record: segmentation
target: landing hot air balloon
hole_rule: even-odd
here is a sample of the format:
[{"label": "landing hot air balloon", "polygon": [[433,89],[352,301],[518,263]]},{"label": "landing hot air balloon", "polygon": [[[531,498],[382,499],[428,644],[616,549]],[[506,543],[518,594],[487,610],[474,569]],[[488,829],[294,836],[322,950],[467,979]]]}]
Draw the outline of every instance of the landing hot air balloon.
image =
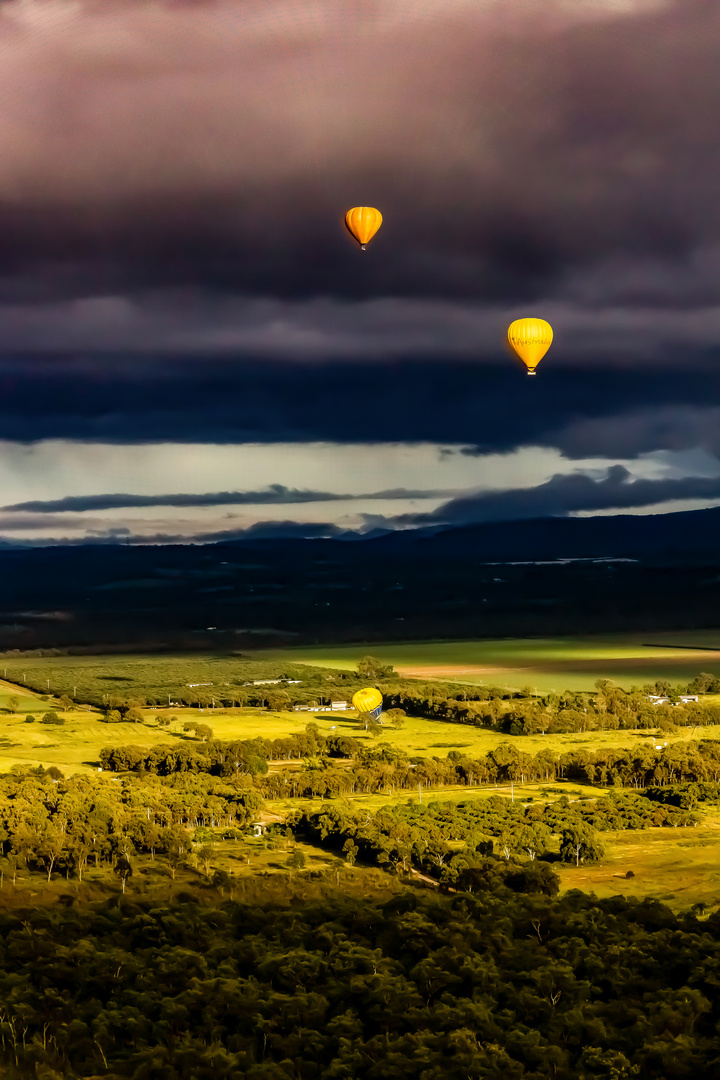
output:
[{"label": "landing hot air balloon", "polygon": [[522,318],[514,321],[508,329],[508,343],[527,368],[527,375],[535,375],[537,365],[546,353],[553,339],[553,330],[546,321],[536,318]]},{"label": "landing hot air balloon", "polygon": [[382,224],[382,215],[377,209],[369,207],[355,207],[348,211],[345,217],[345,224],[352,236],[359,242],[363,251],[366,245],[376,233]]},{"label": "landing hot air balloon", "polygon": [[355,693],[352,699],[353,706],[362,717],[369,718],[377,721],[382,711],[382,696],[376,688],[364,688]]}]

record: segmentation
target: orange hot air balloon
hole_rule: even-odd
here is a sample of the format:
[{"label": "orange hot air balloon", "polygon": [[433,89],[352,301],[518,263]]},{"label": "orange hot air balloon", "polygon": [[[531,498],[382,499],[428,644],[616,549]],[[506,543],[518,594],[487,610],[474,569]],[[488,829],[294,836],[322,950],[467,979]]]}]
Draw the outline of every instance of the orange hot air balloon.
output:
[{"label": "orange hot air balloon", "polygon": [[527,375],[535,375],[537,365],[548,350],[553,339],[553,330],[545,320],[530,317],[515,320],[508,329],[508,343],[527,368]]},{"label": "orange hot air balloon", "polygon": [[355,207],[348,211],[345,217],[345,224],[349,231],[361,246],[362,250],[365,250],[366,245],[376,233],[382,224],[382,215],[377,209],[370,207]]}]

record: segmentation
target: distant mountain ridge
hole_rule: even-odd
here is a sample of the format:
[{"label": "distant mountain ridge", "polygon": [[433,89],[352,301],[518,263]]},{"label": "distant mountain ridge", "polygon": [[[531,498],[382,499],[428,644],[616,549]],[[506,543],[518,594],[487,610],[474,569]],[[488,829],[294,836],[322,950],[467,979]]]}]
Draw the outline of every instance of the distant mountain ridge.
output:
[{"label": "distant mountain ridge", "polygon": [[349,533],[326,539],[291,536],[250,536],[209,544],[140,545],[102,544],[0,548],[0,650],[77,646],[123,646],[132,641],[164,643],[168,648],[229,650],[293,643],[443,639],[606,632],[620,630],[670,630],[717,625],[720,608],[720,508],[657,515],[537,519],[388,533],[364,538]]},{"label": "distant mountain ridge", "polygon": [[678,558],[716,555],[720,550],[720,507],[708,509],[649,515],[624,515],[566,518],[556,517],[485,523],[449,528],[397,532],[367,541],[377,548],[395,552],[403,548],[418,552],[423,548],[448,555],[473,552],[476,557],[494,561],[543,560],[562,558]]},{"label": "distant mountain ridge", "polygon": [[349,531],[329,537],[303,536],[300,527],[265,535],[251,531],[246,535],[199,545],[194,542],[161,545],[121,542],[98,542],[38,545],[0,539],[0,557],[9,553],[57,550],[97,552],[192,549],[199,552],[240,547],[265,550],[269,553],[311,545],[330,548],[399,552],[405,550],[417,553],[432,550],[470,554],[495,561],[544,560],[562,558],[639,558],[660,556],[713,555],[720,550],[720,507],[651,515],[624,514],[586,517],[545,517],[463,525],[437,525],[405,530],[375,529],[366,534]]}]

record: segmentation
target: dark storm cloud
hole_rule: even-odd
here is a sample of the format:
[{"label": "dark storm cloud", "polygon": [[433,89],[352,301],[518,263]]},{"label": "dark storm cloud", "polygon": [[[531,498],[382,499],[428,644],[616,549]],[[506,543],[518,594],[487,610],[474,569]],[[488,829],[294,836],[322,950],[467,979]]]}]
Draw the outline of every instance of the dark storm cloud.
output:
[{"label": "dark storm cloud", "polygon": [[[59,300],[63,310],[41,313],[81,338],[84,324],[94,348],[134,322],[173,345],[155,289],[186,287],[201,307],[204,295],[227,291],[288,299],[311,296],[460,298],[513,304],[582,295],[591,306],[612,297],[657,307],[687,264],[695,285],[677,291],[681,307],[718,300],[712,253],[720,240],[716,101],[720,98],[720,7],[702,0],[616,5],[573,3],[427,1],[414,5],[316,0],[213,0],[196,4],[12,0],[1,8],[0,226],[5,300],[33,306]],[[382,206],[384,229],[363,257],[339,224],[346,207],[359,203]],[[212,304],[194,329],[212,341]],[[12,309],[4,315],[22,338],[21,313]],[[105,309],[87,308],[90,297],[108,297]],[[649,329],[655,320],[651,309],[638,318]],[[168,305],[181,316],[182,301],[172,296]],[[333,314],[319,311],[320,331]],[[275,350],[293,349],[280,335]]]},{"label": "dark storm cloud", "polygon": [[[475,446],[481,454],[529,445],[556,446],[569,457],[631,457],[655,450],[699,446],[720,454],[716,369],[720,354],[720,145],[716,127],[720,90],[720,5],[697,0],[628,3],[432,0],[410,5],[384,0],[208,0],[204,3],[11,0],[0,8],[0,340],[9,355],[0,360],[0,436],[10,440],[61,438],[124,442],[424,441]],[[525,380],[499,343],[509,319],[537,305],[555,328],[555,343],[536,380]],[[363,255],[340,224],[347,206],[380,205],[385,224]]]},{"label": "dark storm cloud", "polygon": [[[502,491],[486,491],[454,499],[430,513],[400,515],[384,523],[391,526],[426,525],[441,523],[457,525],[483,522],[563,516],[576,512],[647,507],[671,500],[686,499],[711,500],[720,499],[720,477],[687,477],[679,479],[632,480],[629,471],[620,464],[608,468],[605,478],[595,479],[583,473],[559,474],[537,487]],[[372,518],[374,524],[380,524],[380,519]]]},{"label": "dark storm cloud", "polygon": [[[178,289],[133,295],[88,297],[67,303],[0,303],[0,329],[5,352],[29,355],[108,352],[133,354],[148,353],[172,361],[204,354],[220,358],[291,359],[301,363],[363,359],[430,358],[441,352],[446,356],[488,363],[505,356],[507,324],[523,310],[484,301],[384,296],[351,299],[323,296],[304,299],[221,295],[206,290]],[[560,367],[592,364],[612,369],[625,366],[672,367],[679,349],[694,352],[699,363],[702,349],[720,339],[720,305],[710,297],[685,309],[681,298],[689,287],[686,279],[675,301],[666,295],[671,285],[647,278],[664,310],[656,309],[646,297],[641,305],[629,297],[597,296],[599,272],[584,279],[580,273],[567,288],[571,299],[543,298],[541,312],[555,328],[552,363]],[[714,272],[695,286],[717,290],[720,277],[720,249],[716,250]],[[612,264],[604,271],[616,290],[622,291],[620,270]],[[629,292],[634,278],[643,271],[627,275]]]},{"label": "dark storm cloud", "polygon": [[423,490],[397,489],[361,494],[347,494],[291,489],[279,484],[273,484],[264,490],[240,492],[193,493],[148,495],[118,494],[105,494],[81,496],[69,496],[52,500],[34,500],[1,507],[2,511],[27,511],[43,513],[98,511],[125,508],[170,506],[175,507],[206,507],[234,505],[298,504],[326,501],[379,500],[438,498],[457,493],[446,490]]},{"label": "dark storm cloud", "polygon": [[675,370],[648,373],[592,368],[560,371],[548,358],[537,377],[529,380],[511,361],[496,367],[436,359],[422,362],[319,364],[219,362],[211,358],[168,365],[149,357],[0,360],[0,433],[4,439],[29,442],[46,437],[106,442],[253,443],[333,441],[342,443],[425,442],[473,447],[475,453],[508,452],[519,446],[557,447],[569,457],[629,458],[655,450],[700,447],[720,455],[720,377],[713,372],[720,358],[707,352],[701,366],[693,364],[693,356],[679,356]]},{"label": "dark storm cloud", "polygon": [[660,449],[675,451],[699,447],[715,457],[720,457],[720,405],[715,404],[718,399],[718,384],[716,378],[710,388],[711,393],[706,404],[696,405],[663,403],[654,408],[640,400],[626,412],[609,417],[589,417],[572,419],[563,430],[546,433],[546,444],[557,446],[569,460],[597,456],[612,456],[629,459]]}]

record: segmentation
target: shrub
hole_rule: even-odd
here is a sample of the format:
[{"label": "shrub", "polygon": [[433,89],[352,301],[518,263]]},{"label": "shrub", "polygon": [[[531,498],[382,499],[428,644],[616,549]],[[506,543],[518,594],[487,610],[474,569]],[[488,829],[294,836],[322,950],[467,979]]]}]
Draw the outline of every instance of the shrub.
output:
[{"label": "shrub", "polygon": [[222,870],[215,870],[212,880],[212,884],[217,888],[221,889],[226,889],[232,886],[232,881],[228,873]]},{"label": "shrub", "polygon": [[65,719],[60,717],[55,711],[51,711],[44,714],[41,720],[41,723],[51,725],[61,725],[66,723]]}]

